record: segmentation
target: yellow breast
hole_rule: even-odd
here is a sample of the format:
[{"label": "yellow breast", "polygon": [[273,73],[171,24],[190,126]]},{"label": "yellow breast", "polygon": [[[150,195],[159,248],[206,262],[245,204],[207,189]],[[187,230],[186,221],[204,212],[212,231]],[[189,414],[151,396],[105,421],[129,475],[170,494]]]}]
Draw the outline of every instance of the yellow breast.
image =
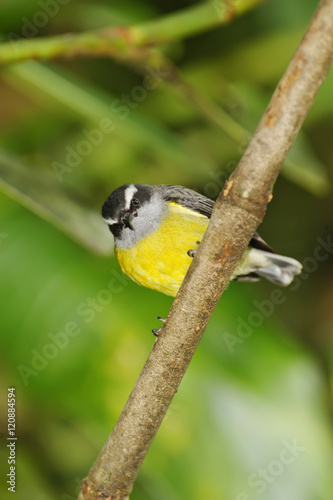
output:
[{"label": "yellow breast", "polygon": [[164,217],[159,228],[138,243],[133,248],[125,249],[115,248],[115,253],[122,270],[138,284],[151,288],[171,296],[175,296],[193,259],[186,253],[190,250],[197,250],[198,246],[197,242],[200,242],[209,222],[208,218],[171,202],[168,211]]}]

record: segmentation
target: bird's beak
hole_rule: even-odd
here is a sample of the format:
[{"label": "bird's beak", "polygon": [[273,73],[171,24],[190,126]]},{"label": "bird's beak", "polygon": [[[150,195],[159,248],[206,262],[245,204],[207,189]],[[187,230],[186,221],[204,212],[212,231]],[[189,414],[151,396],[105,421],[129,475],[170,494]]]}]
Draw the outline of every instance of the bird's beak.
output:
[{"label": "bird's beak", "polygon": [[132,225],[133,215],[129,212],[126,212],[122,218],[122,222],[124,223],[125,227],[127,227],[132,230],[134,230],[133,226]]}]

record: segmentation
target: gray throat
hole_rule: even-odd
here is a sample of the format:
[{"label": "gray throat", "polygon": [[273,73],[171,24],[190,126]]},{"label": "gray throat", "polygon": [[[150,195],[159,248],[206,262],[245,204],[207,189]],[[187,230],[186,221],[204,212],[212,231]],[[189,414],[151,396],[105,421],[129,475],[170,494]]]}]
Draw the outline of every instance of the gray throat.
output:
[{"label": "gray throat", "polygon": [[161,221],[167,210],[167,207],[163,199],[156,193],[149,202],[138,209],[138,216],[133,218],[132,222],[133,230],[125,227],[122,231],[119,237],[115,237],[115,245],[120,249],[126,249],[131,248],[144,238],[158,229],[160,225]]}]

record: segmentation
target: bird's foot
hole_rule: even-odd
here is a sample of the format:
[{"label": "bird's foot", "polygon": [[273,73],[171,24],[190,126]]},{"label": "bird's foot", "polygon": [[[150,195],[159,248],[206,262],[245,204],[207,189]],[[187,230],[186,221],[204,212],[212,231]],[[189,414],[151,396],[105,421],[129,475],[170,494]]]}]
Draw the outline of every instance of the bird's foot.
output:
[{"label": "bird's foot", "polygon": [[[152,333],[157,337],[158,337],[160,332],[163,325],[162,326],[156,329],[152,329]],[[158,315],[157,319],[162,322],[164,323],[167,320],[163,318],[159,316]]]},{"label": "bird's foot", "polygon": [[[187,251],[188,256],[189,256],[193,258],[195,256],[196,252],[196,250],[191,249]],[[200,241],[197,241],[196,244],[199,245],[200,243]]]}]

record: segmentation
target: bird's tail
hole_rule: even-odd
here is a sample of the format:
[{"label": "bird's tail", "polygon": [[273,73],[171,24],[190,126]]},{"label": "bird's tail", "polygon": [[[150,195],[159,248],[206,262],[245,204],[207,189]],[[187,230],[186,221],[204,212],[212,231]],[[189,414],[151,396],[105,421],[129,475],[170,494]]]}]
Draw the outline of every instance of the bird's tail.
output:
[{"label": "bird's tail", "polygon": [[260,276],[264,277],[270,281],[278,285],[287,286],[293,281],[294,277],[302,272],[302,267],[301,263],[294,259],[289,257],[279,255],[271,252],[261,251],[262,254],[265,254],[265,259],[266,261],[264,266],[255,269],[255,273]]}]

